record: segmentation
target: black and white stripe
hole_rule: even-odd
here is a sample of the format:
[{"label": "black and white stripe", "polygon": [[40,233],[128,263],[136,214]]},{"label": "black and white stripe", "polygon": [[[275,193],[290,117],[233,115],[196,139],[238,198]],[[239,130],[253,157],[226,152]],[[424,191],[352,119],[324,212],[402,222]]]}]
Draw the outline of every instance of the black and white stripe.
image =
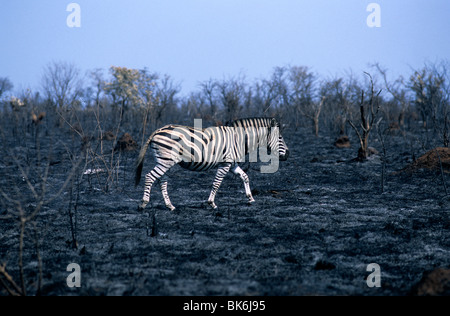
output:
[{"label": "black and white stripe", "polygon": [[265,118],[253,118],[234,121],[227,126],[211,127],[203,129],[177,125],[167,125],[155,131],[149,138],[141,150],[137,163],[135,184],[139,185],[146,151],[150,145],[156,160],[156,166],[145,176],[145,186],[143,199],[139,207],[142,211],[149,202],[152,185],[156,180],[160,180],[161,189],[166,207],[171,210],[175,209],[170,200],[167,190],[167,179],[165,175],[170,168],[177,164],[184,168],[194,171],[203,171],[218,167],[216,175],[208,201],[213,208],[218,208],[214,202],[216,194],[224,178],[231,168],[234,174],[239,175],[244,184],[246,194],[249,203],[255,202],[251,193],[248,175],[239,167],[238,162],[242,162],[246,155],[254,152],[259,148],[265,148],[272,153],[279,153],[271,156],[281,160],[286,160],[289,155],[289,151],[280,133],[278,124],[275,119]]}]

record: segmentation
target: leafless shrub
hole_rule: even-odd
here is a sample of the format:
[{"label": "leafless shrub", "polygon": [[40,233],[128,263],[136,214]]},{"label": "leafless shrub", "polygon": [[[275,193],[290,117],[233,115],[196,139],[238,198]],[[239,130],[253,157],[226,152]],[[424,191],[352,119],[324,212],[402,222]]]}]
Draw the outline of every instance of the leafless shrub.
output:
[{"label": "leafless shrub", "polygon": [[437,146],[436,141],[439,141],[441,146],[448,147],[450,143],[450,79],[448,69],[448,62],[442,62],[437,64],[426,64],[423,68],[415,70],[404,85],[405,89],[408,89],[410,97],[411,109],[409,114],[410,118],[416,116],[415,120],[421,123],[421,143],[423,143],[425,148],[429,149]]},{"label": "leafless shrub", "polygon": [[47,158],[44,163],[42,159],[42,154],[41,141],[38,132],[35,141],[35,153],[28,163],[23,155],[23,146],[26,146],[26,138],[21,144],[17,145],[11,141],[10,134],[6,133],[3,129],[0,129],[0,136],[2,140],[2,145],[1,150],[3,158],[8,164],[12,166],[9,170],[2,170],[2,172],[8,172],[9,181],[2,182],[0,186],[1,205],[6,209],[6,214],[0,218],[4,221],[10,220],[15,221],[19,224],[18,257],[19,282],[15,281],[13,275],[7,271],[6,262],[3,262],[0,268],[0,285],[11,295],[20,295],[24,296],[28,294],[27,285],[24,268],[24,252],[26,231],[32,228],[34,241],[33,240],[37,262],[37,283],[36,294],[39,295],[42,283],[42,262],[39,249],[39,244],[37,218],[43,207],[49,205],[62,194],[74,175],[74,171],[77,167],[76,163],[72,170],[68,173],[64,182],[55,193],[49,193],[49,187],[54,186],[49,183],[50,159],[53,150],[51,144],[48,149]]},{"label": "leafless shrub", "polygon": [[379,122],[374,122],[377,118],[379,113],[380,105],[378,98],[381,91],[380,89],[375,95],[374,87],[374,83],[371,74],[365,73],[370,79],[371,86],[370,95],[368,102],[366,102],[365,98],[364,89],[361,93],[361,100],[359,104],[360,116],[360,121],[359,128],[356,124],[352,119],[347,120],[356,133],[359,139],[360,143],[360,147],[358,151],[358,160],[363,161],[367,159],[369,155],[369,139],[370,133],[374,126]]},{"label": "leafless shrub", "polygon": [[47,65],[44,70],[44,74],[42,78],[42,88],[48,100],[58,109],[62,109],[74,103],[82,92],[82,84],[80,70],[73,64],[62,62],[52,62]]}]

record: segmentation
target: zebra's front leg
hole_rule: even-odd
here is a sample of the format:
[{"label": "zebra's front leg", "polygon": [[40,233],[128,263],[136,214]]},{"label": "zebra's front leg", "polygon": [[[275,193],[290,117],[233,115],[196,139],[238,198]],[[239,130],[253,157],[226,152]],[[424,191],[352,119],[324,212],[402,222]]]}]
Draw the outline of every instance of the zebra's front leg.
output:
[{"label": "zebra's front leg", "polygon": [[253,203],[255,201],[252,195],[249,182],[249,178],[247,174],[236,164],[236,165],[232,170],[233,173],[240,176],[241,180],[243,181],[246,194],[248,201],[249,204]]},{"label": "zebra's front leg", "polygon": [[222,165],[218,168],[210,195],[208,200],[208,204],[214,209],[218,209],[214,201],[217,193],[219,189],[224,178],[229,171],[231,166],[231,163],[227,163]]}]

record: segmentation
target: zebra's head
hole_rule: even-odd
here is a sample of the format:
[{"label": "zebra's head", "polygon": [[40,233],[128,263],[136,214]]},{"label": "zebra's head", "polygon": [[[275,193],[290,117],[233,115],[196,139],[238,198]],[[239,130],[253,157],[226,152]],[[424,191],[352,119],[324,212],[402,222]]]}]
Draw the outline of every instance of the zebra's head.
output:
[{"label": "zebra's head", "polygon": [[268,135],[267,145],[269,153],[274,152],[278,152],[278,156],[280,161],[286,161],[288,158],[290,153],[288,148],[284,140],[282,135],[281,135],[279,123],[273,118],[270,125]]}]

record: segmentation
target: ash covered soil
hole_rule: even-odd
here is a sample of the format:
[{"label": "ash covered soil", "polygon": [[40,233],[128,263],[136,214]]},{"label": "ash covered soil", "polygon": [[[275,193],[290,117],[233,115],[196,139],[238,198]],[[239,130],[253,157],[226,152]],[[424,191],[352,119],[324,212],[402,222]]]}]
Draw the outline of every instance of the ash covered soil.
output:
[{"label": "ash covered soil", "polygon": [[[327,137],[313,138],[308,130],[290,131],[284,136],[291,152],[289,159],[281,164],[276,174],[260,174],[258,164],[249,165],[248,174],[256,203],[247,207],[243,184],[239,177],[228,173],[216,198],[219,211],[213,211],[206,203],[216,171],[196,173],[175,166],[169,173],[169,195],[177,209],[174,213],[166,209],[158,185],[154,185],[148,210],[156,210],[157,236],[151,238],[152,216],[147,212],[141,213],[136,210],[143,193],[143,182],[135,189],[133,163],[138,153],[124,153],[115,185],[106,192],[100,189],[95,177],[87,175],[43,208],[36,218],[39,253],[42,263],[42,295],[404,295],[413,294],[425,271],[450,267],[450,197],[446,196],[441,174],[435,171],[397,172],[412,162],[411,147],[400,134],[386,139],[387,159],[384,193],[381,193],[381,155],[372,156],[364,163],[350,161],[356,156],[358,147],[355,136],[351,148],[340,149],[333,146],[334,139]],[[18,281],[19,226],[17,220],[8,216],[8,210],[0,209],[0,261],[14,278]],[[37,291],[38,263],[35,244],[36,236],[30,224],[26,232],[23,257],[25,278],[30,295]],[[50,165],[48,191],[55,191],[61,187],[71,167],[70,157],[63,148],[55,152],[58,162]],[[81,288],[70,288],[66,285],[67,267],[72,262],[81,266]],[[365,270],[370,263],[377,263],[381,270],[381,287],[368,287],[366,280],[371,272]],[[14,172],[14,163],[2,162],[1,181],[10,186],[12,181],[27,186],[9,175]],[[77,248],[73,248],[69,209],[73,214]],[[148,172],[154,164],[148,153],[143,172]],[[381,151],[381,145],[375,140],[370,144]],[[8,294],[0,288],[0,295]]]}]

